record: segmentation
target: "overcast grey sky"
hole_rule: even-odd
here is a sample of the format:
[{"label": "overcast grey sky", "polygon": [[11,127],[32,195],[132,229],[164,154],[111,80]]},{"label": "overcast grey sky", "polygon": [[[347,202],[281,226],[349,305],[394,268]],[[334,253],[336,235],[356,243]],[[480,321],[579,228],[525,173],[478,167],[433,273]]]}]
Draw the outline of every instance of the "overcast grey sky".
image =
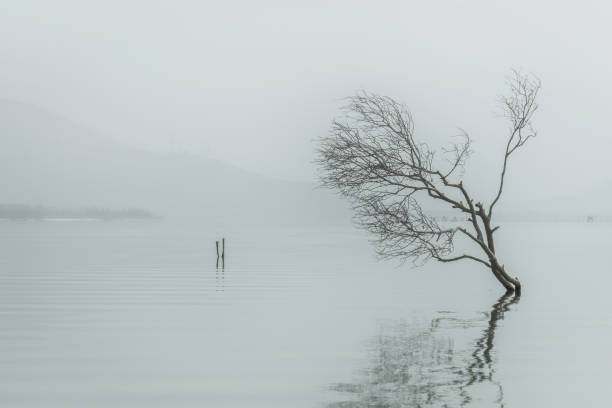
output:
[{"label": "overcast grey sky", "polygon": [[474,139],[474,168],[493,170],[498,168],[506,123],[495,116],[497,96],[504,92],[504,78],[512,67],[536,74],[544,83],[535,123],[540,136],[516,158],[517,174],[532,174],[532,188],[554,175],[553,189],[572,186],[586,177],[593,186],[610,181],[608,166],[611,144],[608,132],[612,65],[610,9],[604,2],[464,1],[313,1],[303,2],[279,1],[3,1],[0,15],[0,97],[22,101],[50,109],[132,146],[168,151],[189,151],[229,162],[249,170],[286,179],[312,179],[314,140],[327,132],[331,118],[338,113],[339,99],[360,89],[389,95],[408,104],[415,117],[418,138],[438,140],[456,133],[457,126],[466,129]]}]

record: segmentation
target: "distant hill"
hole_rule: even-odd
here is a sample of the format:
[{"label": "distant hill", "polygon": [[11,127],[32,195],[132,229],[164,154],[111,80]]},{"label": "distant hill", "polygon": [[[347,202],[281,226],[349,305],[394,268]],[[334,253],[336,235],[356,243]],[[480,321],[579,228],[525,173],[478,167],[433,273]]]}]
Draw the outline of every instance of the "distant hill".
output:
[{"label": "distant hill", "polygon": [[[0,203],[19,203],[60,208],[143,208],[169,219],[196,219],[215,224],[347,225],[350,221],[351,214],[346,203],[328,190],[317,189],[314,184],[276,180],[248,172],[224,163],[191,154],[164,154],[132,149],[59,115],[37,107],[13,101],[0,100]],[[576,182],[562,191],[549,189],[545,181],[523,174],[518,167],[512,173],[497,212],[498,220],[585,220],[590,214],[597,220],[612,220],[612,179],[588,190]],[[541,186],[536,195],[522,192],[521,179]],[[449,212],[448,217],[460,216]]]},{"label": "distant hill", "polygon": [[313,184],[275,180],[241,170],[224,163],[189,154],[161,154],[127,148],[63,117],[36,107],[12,101],[0,101],[0,203],[22,203],[55,207],[144,208],[168,218],[196,218],[216,223],[328,224],[348,222],[351,218],[346,205],[330,192],[318,189]]}]

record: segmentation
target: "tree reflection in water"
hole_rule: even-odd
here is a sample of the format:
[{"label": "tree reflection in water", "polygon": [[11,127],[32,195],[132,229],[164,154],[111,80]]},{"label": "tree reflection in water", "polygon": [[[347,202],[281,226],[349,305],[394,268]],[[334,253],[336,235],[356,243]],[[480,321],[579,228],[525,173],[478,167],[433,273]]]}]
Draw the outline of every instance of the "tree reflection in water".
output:
[{"label": "tree reflection in water", "polygon": [[[411,407],[444,407],[467,406],[475,401],[474,394],[483,392],[479,385],[489,384],[494,386],[496,394],[493,398],[499,406],[503,406],[503,389],[501,384],[494,379],[494,360],[492,355],[496,330],[499,322],[512,305],[517,303],[521,297],[507,294],[501,297],[492,307],[490,312],[485,314],[486,318],[466,319],[444,316],[434,319],[429,326],[416,331],[406,321],[383,326],[382,333],[374,340],[371,365],[363,373],[359,382],[333,384],[330,389],[352,396],[347,400],[328,404],[328,408],[388,408]],[[456,346],[470,329],[481,327],[484,322],[485,327],[476,341],[467,342],[467,347]]]}]

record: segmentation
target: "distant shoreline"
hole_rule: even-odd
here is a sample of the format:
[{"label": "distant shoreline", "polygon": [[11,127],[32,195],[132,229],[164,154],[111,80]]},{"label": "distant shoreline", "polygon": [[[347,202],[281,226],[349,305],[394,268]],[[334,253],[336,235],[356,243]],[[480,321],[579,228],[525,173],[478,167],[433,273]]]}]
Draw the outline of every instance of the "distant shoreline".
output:
[{"label": "distant shoreline", "polygon": [[102,221],[125,220],[147,220],[158,219],[161,218],[146,210],[134,208],[118,210],[102,208],[85,208],[73,209],[57,208],[42,206],[35,206],[19,204],[0,204],[0,219],[12,221],[47,221],[58,222],[81,221]]},{"label": "distant shoreline", "polygon": [[61,218],[57,217],[41,218],[14,218],[0,217],[0,221],[21,222],[29,221],[52,222],[80,222],[85,221],[89,222],[106,221],[126,221],[130,220],[137,221],[143,221],[156,220],[161,219],[161,217],[141,218]]}]

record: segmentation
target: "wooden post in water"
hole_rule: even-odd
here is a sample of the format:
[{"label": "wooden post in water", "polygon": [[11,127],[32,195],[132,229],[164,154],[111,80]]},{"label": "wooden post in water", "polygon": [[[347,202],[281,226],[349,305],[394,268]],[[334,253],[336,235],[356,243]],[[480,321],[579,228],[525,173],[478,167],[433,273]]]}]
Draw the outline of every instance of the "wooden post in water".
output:
[{"label": "wooden post in water", "polygon": [[218,269],[219,257],[219,241],[216,241],[216,249],[217,259],[216,264]]},{"label": "wooden post in water", "polygon": [[222,251],[221,255],[223,266],[224,268],[224,261],[225,257],[224,259],[225,253],[225,238],[222,238]]}]

